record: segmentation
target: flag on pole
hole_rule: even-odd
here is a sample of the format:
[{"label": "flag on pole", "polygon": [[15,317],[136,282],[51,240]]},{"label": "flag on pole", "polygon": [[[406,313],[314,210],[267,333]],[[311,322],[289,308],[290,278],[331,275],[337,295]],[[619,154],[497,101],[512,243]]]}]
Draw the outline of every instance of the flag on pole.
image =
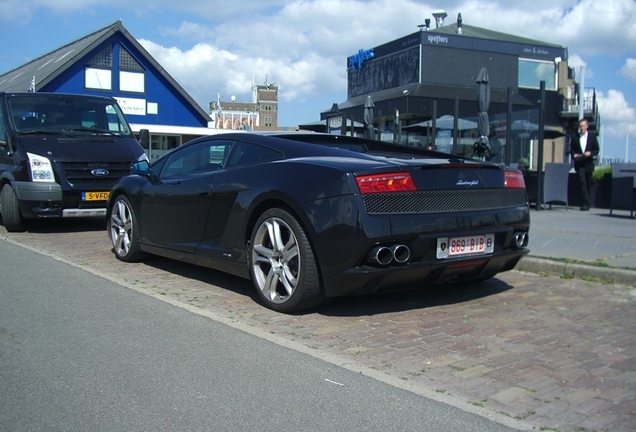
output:
[{"label": "flag on pole", "polygon": [[29,87],[28,92],[35,92],[35,76],[32,76],[32,79]]}]

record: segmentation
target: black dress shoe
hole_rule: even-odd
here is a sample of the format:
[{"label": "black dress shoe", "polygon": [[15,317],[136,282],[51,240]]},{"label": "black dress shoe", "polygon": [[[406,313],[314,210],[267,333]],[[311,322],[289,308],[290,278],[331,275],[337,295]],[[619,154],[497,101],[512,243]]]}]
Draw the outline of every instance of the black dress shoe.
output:
[{"label": "black dress shoe", "polygon": [[580,209],[582,211],[589,211],[590,209],[590,207],[586,206],[581,206]]}]

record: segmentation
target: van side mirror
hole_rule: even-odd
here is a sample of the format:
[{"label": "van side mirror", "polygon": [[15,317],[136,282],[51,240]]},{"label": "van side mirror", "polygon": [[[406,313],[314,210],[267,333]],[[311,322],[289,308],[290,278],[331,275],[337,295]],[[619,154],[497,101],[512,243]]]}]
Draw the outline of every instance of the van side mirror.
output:
[{"label": "van side mirror", "polygon": [[139,141],[141,145],[145,150],[149,150],[150,137],[149,130],[147,129],[141,129],[139,132]]}]

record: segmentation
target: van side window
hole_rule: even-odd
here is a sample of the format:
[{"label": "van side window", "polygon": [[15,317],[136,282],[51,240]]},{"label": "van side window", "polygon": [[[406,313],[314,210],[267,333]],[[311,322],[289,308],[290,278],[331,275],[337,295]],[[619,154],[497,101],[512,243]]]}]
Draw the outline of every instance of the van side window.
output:
[{"label": "van side window", "polygon": [[0,150],[4,151],[6,149],[7,143],[7,139],[5,121],[4,109],[2,105],[0,105]]}]

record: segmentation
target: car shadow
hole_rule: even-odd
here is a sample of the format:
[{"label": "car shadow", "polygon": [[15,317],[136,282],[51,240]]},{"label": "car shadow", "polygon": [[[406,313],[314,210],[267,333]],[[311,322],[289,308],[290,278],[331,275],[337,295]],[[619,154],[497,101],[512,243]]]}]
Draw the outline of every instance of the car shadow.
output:
[{"label": "car shadow", "polygon": [[507,283],[496,278],[482,282],[436,285],[414,290],[377,294],[355,297],[340,297],[329,305],[314,311],[317,313],[328,316],[339,316],[344,317],[367,316],[419,309],[426,309],[439,306],[460,304],[495,295],[505,292],[513,288]]},{"label": "car shadow", "polygon": [[249,297],[258,304],[258,299],[252,285],[251,281],[228,273],[202,266],[159,256],[152,255],[145,259],[142,264],[155,269],[177,275],[177,276],[194,280],[230,291],[237,294]]},{"label": "car shadow", "polygon": [[[94,218],[62,218],[40,219],[29,220],[26,226],[27,232],[34,233],[70,233],[75,232],[106,231],[106,218]],[[0,216],[0,225],[4,226],[4,224]]]},{"label": "car shadow", "polygon": [[[415,290],[378,294],[330,299],[327,305],[314,309],[297,312],[291,315],[298,316],[313,314],[337,317],[346,317],[365,316],[407,311],[417,309],[425,309],[440,306],[464,303],[498,294],[510,290],[512,286],[496,278],[479,283],[461,283],[431,286]],[[150,267],[221,288],[242,296],[248,297],[260,307],[264,307],[257,295],[250,280],[212,269],[159,256],[151,256],[143,264]]]}]

